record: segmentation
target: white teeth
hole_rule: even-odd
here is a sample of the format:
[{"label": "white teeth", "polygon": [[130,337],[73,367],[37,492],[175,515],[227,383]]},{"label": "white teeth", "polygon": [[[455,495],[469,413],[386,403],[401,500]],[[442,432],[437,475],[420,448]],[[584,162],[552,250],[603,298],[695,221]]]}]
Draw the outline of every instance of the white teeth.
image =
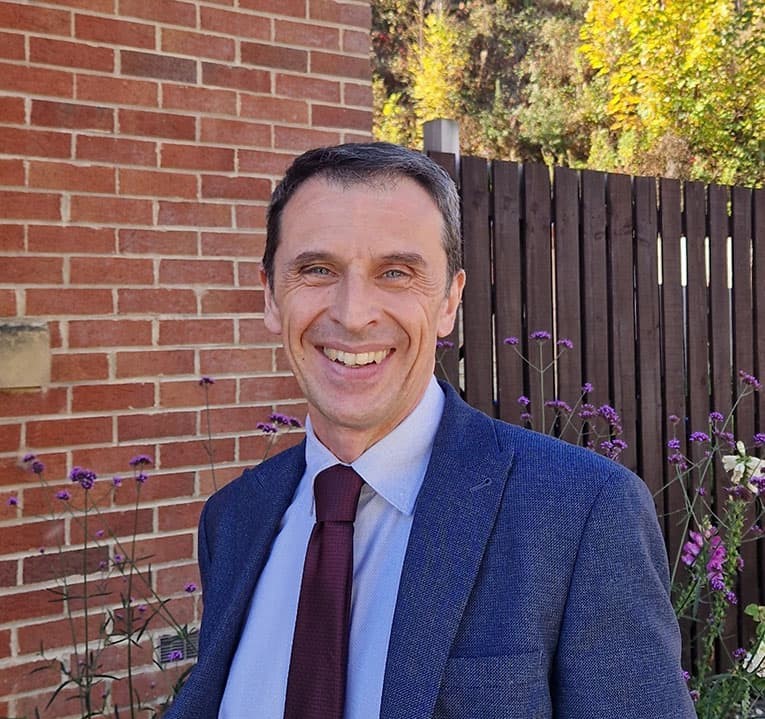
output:
[{"label": "white teeth", "polygon": [[323,347],[323,353],[331,360],[339,362],[347,366],[351,367],[367,365],[373,362],[377,364],[383,361],[388,354],[390,350],[384,350],[373,352],[352,353],[327,347]]}]

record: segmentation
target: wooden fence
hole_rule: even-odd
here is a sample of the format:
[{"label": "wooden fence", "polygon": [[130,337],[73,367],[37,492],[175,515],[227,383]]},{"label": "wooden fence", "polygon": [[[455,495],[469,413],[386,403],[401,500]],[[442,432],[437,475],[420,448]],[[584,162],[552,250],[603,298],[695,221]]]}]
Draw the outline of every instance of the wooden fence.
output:
[{"label": "wooden fence", "polygon": [[[515,335],[527,352],[530,332],[543,329],[575,343],[555,367],[555,395],[573,405],[584,382],[592,383],[598,403],[610,403],[621,415],[627,447],[620,460],[642,477],[653,492],[672,559],[684,539],[682,487],[666,483],[673,475],[667,461],[666,441],[678,434],[683,453],[698,451],[684,439],[691,430],[708,431],[708,415],[713,409],[727,416],[736,395],[738,369],[757,375],[765,370],[765,191],[676,181],[462,157],[458,179],[453,155],[430,153],[460,184],[463,208],[464,264],[468,277],[459,326],[451,338],[457,348],[442,355],[445,375],[462,389],[465,400],[491,415],[519,423],[518,396],[539,397],[538,375],[529,372],[503,339]],[[743,555],[748,579],[740,589],[739,608],[750,602],[765,603],[765,552],[758,541],[745,544]],[[734,435],[750,444],[760,420],[765,427],[765,390],[740,402],[735,413]],[[545,361],[551,361],[556,345],[546,342]],[[749,631],[739,616],[738,641]],[[681,419],[676,426],[669,421],[672,413]]]}]

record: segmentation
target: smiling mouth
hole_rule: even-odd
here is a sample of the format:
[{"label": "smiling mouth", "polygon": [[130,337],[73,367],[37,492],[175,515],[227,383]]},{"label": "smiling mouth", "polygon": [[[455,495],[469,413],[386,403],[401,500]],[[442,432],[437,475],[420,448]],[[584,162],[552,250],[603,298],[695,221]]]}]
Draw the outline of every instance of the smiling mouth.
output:
[{"label": "smiling mouth", "polygon": [[322,351],[330,360],[338,362],[349,367],[354,367],[368,365],[373,363],[378,364],[382,362],[390,353],[389,349],[373,352],[352,353],[327,347],[323,347]]}]

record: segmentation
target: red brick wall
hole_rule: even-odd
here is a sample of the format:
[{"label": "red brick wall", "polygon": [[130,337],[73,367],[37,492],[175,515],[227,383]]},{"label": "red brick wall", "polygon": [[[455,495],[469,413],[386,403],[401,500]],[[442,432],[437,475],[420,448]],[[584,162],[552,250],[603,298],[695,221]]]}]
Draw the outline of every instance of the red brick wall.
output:
[{"label": "red brick wall", "polygon": [[[305,408],[278,345],[261,324],[262,296],[257,270],[264,243],[264,215],[269,192],[292,156],[314,145],[370,139],[369,3],[363,0],[59,0],[0,3],[0,322],[45,322],[51,334],[52,380],[40,391],[0,391],[0,716],[32,716],[63,677],[55,666],[39,672],[41,641],[48,657],[70,662],[71,632],[63,607],[49,591],[62,571],[72,585],[82,584],[82,526],[74,516],[49,512],[66,504],[50,500],[57,489],[70,489],[74,504],[84,493],[65,479],[75,464],[93,469],[100,477],[91,492],[106,513],[89,521],[88,536],[107,526],[123,537],[131,534],[136,483],[127,479],[117,491],[110,488],[114,473],[130,478],[128,459],[142,452],[155,458],[136,516],[139,555],[152,555],[152,585],[182,622],[197,623],[202,598],[183,589],[196,575],[195,527],[202,500],[213,487],[202,438],[206,435],[205,399],[198,377],[210,374],[211,421],[219,485],[262,457],[266,443],[254,426],[274,409],[301,416]],[[150,641],[135,649],[140,668],[135,687],[148,699],[166,693],[168,677],[150,670]],[[30,451],[46,464],[47,488],[21,467],[19,458]],[[125,664],[125,644],[111,648],[103,658],[104,669],[120,674]],[[126,580],[113,571],[101,603],[108,604],[125,591]],[[85,560],[92,569],[117,549],[106,537]],[[44,716],[81,716],[78,704],[64,702],[67,691]],[[111,686],[112,702],[124,704],[127,688],[124,680]],[[85,618],[77,609],[73,624],[80,631]],[[280,438],[279,447],[295,440],[294,435]],[[61,542],[69,552],[57,559]]]}]

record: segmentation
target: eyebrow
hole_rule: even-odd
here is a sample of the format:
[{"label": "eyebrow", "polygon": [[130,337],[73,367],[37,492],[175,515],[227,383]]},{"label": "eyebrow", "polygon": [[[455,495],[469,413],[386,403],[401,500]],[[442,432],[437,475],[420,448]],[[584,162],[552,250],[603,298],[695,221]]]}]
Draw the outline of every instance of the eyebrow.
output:
[{"label": "eyebrow", "polygon": [[[401,252],[399,253],[392,253],[381,256],[379,260],[384,263],[402,264],[421,267],[427,264],[422,255],[416,252]],[[300,252],[289,264],[289,269],[294,269],[308,264],[332,261],[334,257],[331,253],[315,251],[309,251]]]}]

